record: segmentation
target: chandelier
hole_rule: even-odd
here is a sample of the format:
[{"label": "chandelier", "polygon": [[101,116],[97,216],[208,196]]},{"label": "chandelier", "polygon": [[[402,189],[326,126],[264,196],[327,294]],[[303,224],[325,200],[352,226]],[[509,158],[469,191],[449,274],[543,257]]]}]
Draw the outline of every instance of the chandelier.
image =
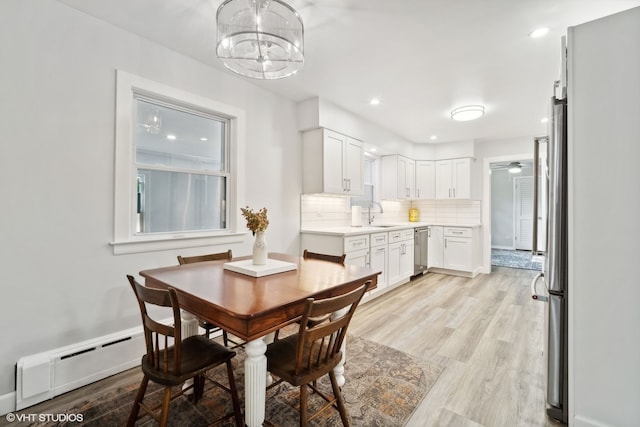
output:
[{"label": "chandelier", "polygon": [[280,0],[226,0],[217,9],[217,55],[226,68],[238,74],[255,79],[279,79],[293,75],[302,68],[304,61],[304,29],[301,17],[292,7]]}]

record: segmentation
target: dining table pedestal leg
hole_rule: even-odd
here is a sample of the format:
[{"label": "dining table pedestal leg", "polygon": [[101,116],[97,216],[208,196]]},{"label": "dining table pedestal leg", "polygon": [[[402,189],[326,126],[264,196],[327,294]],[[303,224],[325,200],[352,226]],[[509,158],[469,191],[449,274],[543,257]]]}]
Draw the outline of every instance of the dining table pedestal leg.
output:
[{"label": "dining table pedestal leg", "polygon": [[[181,329],[182,339],[192,336],[197,335],[198,333],[199,322],[197,317],[191,313],[185,310],[181,309],[180,311],[181,317]],[[193,389],[191,386],[193,383],[193,379],[187,379],[181,388],[185,391],[185,395],[189,395],[193,393]]]},{"label": "dining table pedestal leg", "polygon": [[181,317],[181,321],[182,327],[181,332],[183,340],[184,339],[190,336],[198,335],[198,329],[199,325],[198,318],[193,314],[185,310],[180,309]]},{"label": "dining table pedestal leg", "polygon": [[267,383],[267,360],[265,354],[267,346],[263,338],[259,338],[248,342],[245,347],[246,358],[244,363],[245,371],[245,424],[249,427],[258,427],[262,426],[265,419],[266,381]]},{"label": "dining table pedestal leg", "polygon": [[[346,344],[347,340],[345,336],[341,349],[342,356],[340,361],[333,370],[335,374],[337,383],[340,388],[342,388],[346,382],[344,375],[344,366],[346,359]],[[341,317],[346,314],[349,308],[345,308],[340,310],[333,313],[330,319],[334,320]]]}]

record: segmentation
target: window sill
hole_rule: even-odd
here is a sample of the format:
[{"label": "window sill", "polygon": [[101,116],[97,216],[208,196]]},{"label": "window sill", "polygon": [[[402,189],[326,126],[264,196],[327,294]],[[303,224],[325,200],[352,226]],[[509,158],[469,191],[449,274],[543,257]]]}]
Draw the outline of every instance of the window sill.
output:
[{"label": "window sill", "polygon": [[113,247],[114,255],[118,255],[149,252],[205,246],[216,245],[224,245],[243,242],[248,232],[233,232],[224,234],[202,236],[176,235],[159,237],[157,236],[142,238],[137,240],[117,241],[108,243]]}]

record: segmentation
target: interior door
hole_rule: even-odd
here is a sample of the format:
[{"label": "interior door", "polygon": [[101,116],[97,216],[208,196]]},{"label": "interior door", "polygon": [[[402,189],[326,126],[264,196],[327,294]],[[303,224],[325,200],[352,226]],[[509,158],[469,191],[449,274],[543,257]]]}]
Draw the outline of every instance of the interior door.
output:
[{"label": "interior door", "polygon": [[514,178],[514,192],[515,202],[514,200],[515,212],[514,218],[516,227],[515,234],[515,248],[519,250],[532,250],[533,242],[533,176]]}]

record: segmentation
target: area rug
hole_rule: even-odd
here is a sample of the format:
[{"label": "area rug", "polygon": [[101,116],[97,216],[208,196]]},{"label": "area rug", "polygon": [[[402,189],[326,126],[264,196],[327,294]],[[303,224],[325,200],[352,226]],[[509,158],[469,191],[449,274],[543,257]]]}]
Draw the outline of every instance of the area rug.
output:
[{"label": "area rug", "polygon": [[[347,359],[345,366],[346,383],[343,391],[352,426],[403,426],[440,375],[442,366],[406,354],[386,346],[356,336],[348,336]],[[82,414],[83,422],[38,424],[42,426],[110,426],[125,425],[139,382],[133,381],[99,396],[93,396],[72,408],[61,408],[59,413]],[[205,426],[231,409],[231,403],[227,394],[214,387],[205,393],[204,398],[195,405],[184,396],[172,401],[170,409],[169,426]],[[286,427],[299,425],[298,389],[283,383],[267,391],[266,420],[272,425]],[[241,400],[244,408],[244,353],[240,349],[234,361],[234,370]],[[312,421],[311,426],[324,427],[343,425],[336,410],[328,410]],[[313,411],[325,403],[316,393],[309,393],[309,410]],[[158,386],[150,383],[146,398],[160,400],[162,391]],[[227,382],[224,368],[213,370],[213,376],[218,377],[223,384]],[[148,416],[139,420],[138,426],[156,425]],[[318,385],[329,392],[330,388],[329,380],[324,378]],[[227,420],[222,426],[234,426],[232,420]]]},{"label": "area rug", "polygon": [[544,256],[533,256],[531,251],[505,250],[491,249],[491,264],[494,266],[515,268],[541,271],[544,261]]}]

